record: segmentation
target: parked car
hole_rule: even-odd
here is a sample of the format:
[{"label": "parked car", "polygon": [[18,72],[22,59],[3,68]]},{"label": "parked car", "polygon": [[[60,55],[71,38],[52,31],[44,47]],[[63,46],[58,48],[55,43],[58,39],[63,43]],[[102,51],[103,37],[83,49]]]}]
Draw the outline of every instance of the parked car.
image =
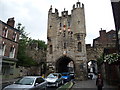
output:
[{"label": "parked car", "polygon": [[73,78],[74,80],[75,76],[74,72],[70,72],[70,76],[72,80]]},{"label": "parked car", "polygon": [[64,82],[67,82],[71,80],[71,77],[69,72],[63,72],[62,74],[62,78],[64,78]]},{"label": "parked car", "polygon": [[96,79],[98,77],[93,73],[88,73],[88,78],[92,80],[92,79]]},{"label": "parked car", "polygon": [[4,88],[3,90],[41,90],[46,89],[47,83],[47,81],[43,78],[40,76],[26,76],[22,78],[15,82],[14,83],[14,84],[9,85]]},{"label": "parked car", "polygon": [[64,82],[61,74],[59,73],[52,73],[48,75],[46,79],[47,82],[47,86],[54,86],[58,87],[60,84],[64,84]]}]

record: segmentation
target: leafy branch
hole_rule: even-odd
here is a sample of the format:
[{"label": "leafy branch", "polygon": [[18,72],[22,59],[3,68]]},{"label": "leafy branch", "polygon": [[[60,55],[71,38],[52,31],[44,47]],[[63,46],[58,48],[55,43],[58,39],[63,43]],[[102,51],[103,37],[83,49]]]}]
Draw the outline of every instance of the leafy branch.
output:
[{"label": "leafy branch", "polygon": [[104,57],[104,62],[108,62],[108,64],[110,64],[119,60],[120,56],[120,54],[114,53],[113,54],[109,54],[105,56]]}]

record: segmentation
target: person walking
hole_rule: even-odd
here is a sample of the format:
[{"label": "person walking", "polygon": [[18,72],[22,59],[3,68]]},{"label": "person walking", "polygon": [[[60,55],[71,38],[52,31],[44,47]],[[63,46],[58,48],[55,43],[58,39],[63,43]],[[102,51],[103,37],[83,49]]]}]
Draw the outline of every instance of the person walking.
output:
[{"label": "person walking", "polygon": [[98,73],[98,76],[96,80],[96,83],[98,90],[102,90],[103,84],[103,80],[100,73],[99,75]]}]

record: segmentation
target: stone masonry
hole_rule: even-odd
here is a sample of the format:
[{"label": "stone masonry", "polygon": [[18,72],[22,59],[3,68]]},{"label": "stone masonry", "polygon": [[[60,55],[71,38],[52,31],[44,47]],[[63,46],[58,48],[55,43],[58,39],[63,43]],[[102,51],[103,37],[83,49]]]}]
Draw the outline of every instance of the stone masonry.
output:
[{"label": "stone masonry", "polygon": [[63,68],[63,70],[67,68],[68,67],[64,68],[63,67],[68,65],[65,64],[68,64],[71,60],[74,64],[74,70],[76,77],[76,79],[83,80],[86,78],[87,74],[86,75],[87,70],[87,66],[86,61],[87,63],[86,48],[85,42],[86,32],[85,19],[84,8],[84,4],[77,2],[76,5],[74,4],[70,15],[68,15],[68,11],[64,10],[61,14],[61,16],[59,16],[59,13],[57,9],[55,9],[55,13],[52,12],[52,5],[50,9],[49,8],[48,17],[48,22],[47,37],[48,41],[47,46],[47,64],[50,72],[50,70],[51,70],[55,72],[60,72],[59,69],[59,68]]}]

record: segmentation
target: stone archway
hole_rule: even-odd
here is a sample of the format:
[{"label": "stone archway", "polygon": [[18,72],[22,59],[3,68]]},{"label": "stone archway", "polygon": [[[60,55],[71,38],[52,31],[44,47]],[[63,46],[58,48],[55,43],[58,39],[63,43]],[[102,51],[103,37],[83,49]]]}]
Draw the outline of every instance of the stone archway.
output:
[{"label": "stone archway", "polygon": [[88,72],[88,73],[92,73],[97,74],[98,71],[97,66],[97,61],[95,60],[90,60],[87,62]]},{"label": "stone archway", "polygon": [[75,68],[75,66],[74,61],[70,58],[66,56],[62,56],[64,57],[60,57],[56,62],[56,72],[60,73],[65,72],[74,72]]}]

